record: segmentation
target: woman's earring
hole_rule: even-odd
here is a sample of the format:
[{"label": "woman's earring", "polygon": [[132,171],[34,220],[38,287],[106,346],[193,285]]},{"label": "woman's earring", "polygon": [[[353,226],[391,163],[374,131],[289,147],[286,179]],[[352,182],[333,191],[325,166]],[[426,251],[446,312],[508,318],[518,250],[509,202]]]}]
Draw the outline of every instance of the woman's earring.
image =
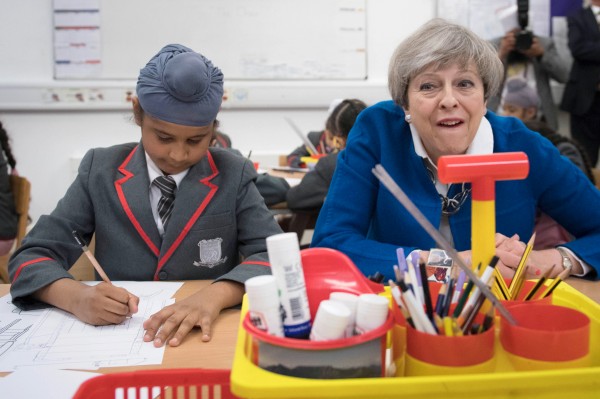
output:
[{"label": "woman's earring", "polygon": [[411,116],[410,114],[406,114],[405,117],[405,121],[410,124],[411,122]]}]

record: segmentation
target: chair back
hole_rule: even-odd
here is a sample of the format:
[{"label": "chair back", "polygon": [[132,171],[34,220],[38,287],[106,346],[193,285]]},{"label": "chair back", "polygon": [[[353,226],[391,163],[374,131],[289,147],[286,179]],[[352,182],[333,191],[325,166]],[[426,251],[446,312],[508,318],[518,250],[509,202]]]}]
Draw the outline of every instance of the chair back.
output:
[{"label": "chair back", "polygon": [[15,175],[11,175],[10,178],[11,189],[14,197],[16,211],[18,215],[18,226],[16,240],[16,245],[15,249],[19,248],[25,235],[29,217],[30,196],[31,184],[25,177]]}]

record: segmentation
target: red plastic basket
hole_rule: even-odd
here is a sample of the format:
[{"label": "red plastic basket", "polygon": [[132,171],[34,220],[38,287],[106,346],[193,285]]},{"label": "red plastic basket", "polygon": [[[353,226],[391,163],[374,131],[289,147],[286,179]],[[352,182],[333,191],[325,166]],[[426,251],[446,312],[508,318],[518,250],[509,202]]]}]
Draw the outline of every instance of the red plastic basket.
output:
[{"label": "red plastic basket", "polygon": [[142,370],[133,372],[105,374],[85,381],[79,388],[72,399],[112,399],[116,398],[129,399],[149,399],[157,397],[179,399],[240,399],[230,392],[230,370],[210,369],[166,369],[164,370]]}]

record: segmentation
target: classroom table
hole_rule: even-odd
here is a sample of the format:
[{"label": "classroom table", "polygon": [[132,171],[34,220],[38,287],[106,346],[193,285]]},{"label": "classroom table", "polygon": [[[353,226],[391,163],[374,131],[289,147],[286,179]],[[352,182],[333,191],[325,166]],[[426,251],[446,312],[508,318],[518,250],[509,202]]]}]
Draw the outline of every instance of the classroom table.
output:
[{"label": "classroom table", "polygon": [[[105,373],[121,372],[144,369],[197,368],[230,369],[233,361],[240,318],[240,310],[236,309],[224,310],[213,326],[213,336],[210,342],[206,343],[201,341],[201,332],[198,328],[193,330],[179,347],[167,347],[165,353],[162,365],[133,366],[106,368],[102,368],[94,372]],[[592,281],[572,277],[564,281],[600,304],[600,281]],[[209,281],[186,281],[176,294],[175,299],[183,299],[211,282]],[[0,284],[0,297],[8,293],[10,285],[6,284]],[[0,373],[1,377],[9,373]]]}]

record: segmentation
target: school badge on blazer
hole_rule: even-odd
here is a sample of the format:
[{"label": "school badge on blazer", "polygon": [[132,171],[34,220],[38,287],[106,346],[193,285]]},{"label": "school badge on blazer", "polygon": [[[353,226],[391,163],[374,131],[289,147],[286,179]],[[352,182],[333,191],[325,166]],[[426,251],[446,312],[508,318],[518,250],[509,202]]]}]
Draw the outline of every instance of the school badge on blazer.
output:
[{"label": "school badge on blazer", "polygon": [[200,260],[192,262],[195,266],[199,266],[211,268],[215,266],[224,263],[228,257],[221,258],[222,254],[221,246],[222,238],[216,238],[214,239],[206,240],[202,240],[198,243],[199,249],[199,254]]}]

